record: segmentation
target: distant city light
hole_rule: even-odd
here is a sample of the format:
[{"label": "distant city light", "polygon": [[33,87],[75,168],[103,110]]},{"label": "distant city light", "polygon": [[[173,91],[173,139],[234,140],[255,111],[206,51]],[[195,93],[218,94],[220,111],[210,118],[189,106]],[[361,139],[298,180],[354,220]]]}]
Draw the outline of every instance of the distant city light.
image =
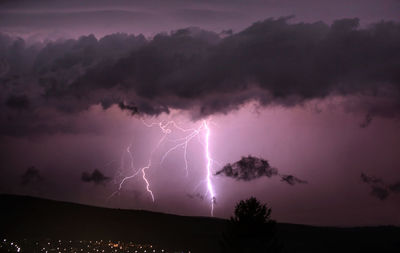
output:
[{"label": "distant city light", "polygon": [[[42,253],[55,252],[61,253],[64,252],[75,252],[73,253],[82,252],[89,253],[94,252],[111,253],[146,253],[150,252],[155,253],[159,252],[164,253],[169,253],[164,249],[159,249],[156,245],[130,242],[116,241],[118,242],[98,240],[93,241],[79,240],[56,240],[46,239],[35,241],[30,241],[26,239],[19,241],[8,241],[5,237],[0,243],[0,252],[19,252],[23,253],[38,252]],[[174,252],[190,253],[190,251],[175,251]]]}]

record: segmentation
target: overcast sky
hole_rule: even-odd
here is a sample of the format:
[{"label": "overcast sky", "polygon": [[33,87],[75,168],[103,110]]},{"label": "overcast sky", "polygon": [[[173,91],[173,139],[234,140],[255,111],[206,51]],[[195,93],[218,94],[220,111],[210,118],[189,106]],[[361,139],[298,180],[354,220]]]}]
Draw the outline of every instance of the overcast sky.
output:
[{"label": "overcast sky", "polygon": [[[342,226],[391,224],[400,225],[400,68],[400,1],[388,0],[315,1],[311,0],[229,1],[1,1],[0,10],[0,192],[29,195],[116,208],[134,208],[188,215],[210,216],[213,204],[215,217],[230,217],[236,201],[254,196],[271,206],[273,218],[281,222]],[[210,174],[207,178],[207,145],[211,161]]]}]

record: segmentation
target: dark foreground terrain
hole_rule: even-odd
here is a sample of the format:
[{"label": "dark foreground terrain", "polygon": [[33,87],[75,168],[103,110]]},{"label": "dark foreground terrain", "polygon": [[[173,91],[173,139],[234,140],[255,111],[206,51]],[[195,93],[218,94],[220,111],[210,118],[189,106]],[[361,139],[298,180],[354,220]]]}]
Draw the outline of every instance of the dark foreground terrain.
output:
[{"label": "dark foreground terrain", "polygon": [[[127,245],[132,242],[144,245],[151,245],[155,248],[171,252],[177,251],[207,253],[220,252],[219,246],[222,234],[226,228],[227,220],[201,217],[189,217],[135,210],[125,210],[101,208],[24,196],[0,195],[0,239],[14,240],[20,242],[43,243],[47,240],[77,243],[81,241],[93,241],[92,244],[101,240],[107,244],[118,242],[123,242]],[[283,252],[400,252],[400,227],[371,227],[349,228],[319,227],[279,223],[277,226],[279,238],[283,246]],[[29,252],[21,246],[22,252]]]}]

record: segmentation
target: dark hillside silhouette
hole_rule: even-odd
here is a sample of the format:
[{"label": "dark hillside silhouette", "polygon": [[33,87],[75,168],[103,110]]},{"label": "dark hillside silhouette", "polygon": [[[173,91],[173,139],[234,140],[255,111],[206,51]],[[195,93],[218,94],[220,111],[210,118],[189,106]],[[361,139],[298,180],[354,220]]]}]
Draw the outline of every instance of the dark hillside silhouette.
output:
[{"label": "dark hillside silhouette", "polygon": [[[125,210],[102,208],[30,197],[10,195],[0,195],[0,237],[20,239],[25,238],[32,240],[45,238],[79,240],[130,240],[143,243],[151,243],[172,251],[176,249],[190,251],[194,253],[221,253],[221,239],[224,233],[229,227],[230,221],[221,219],[201,217],[190,217],[136,210]],[[325,252],[400,252],[400,228],[391,226],[349,228],[319,227],[280,223],[275,223],[276,234],[283,246],[282,252]],[[255,217],[265,217],[266,213],[255,211]],[[242,217],[241,210],[237,216]]]}]

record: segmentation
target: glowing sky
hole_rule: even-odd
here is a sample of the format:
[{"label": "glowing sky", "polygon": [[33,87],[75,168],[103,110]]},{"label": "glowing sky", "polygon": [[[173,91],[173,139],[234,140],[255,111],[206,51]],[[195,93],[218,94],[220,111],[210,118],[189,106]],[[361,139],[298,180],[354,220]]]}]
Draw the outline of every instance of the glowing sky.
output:
[{"label": "glowing sky", "polygon": [[[109,207],[142,209],[188,215],[210,216],[210,196],[215,194],[214,217],[229,217],[237,201],[253,195],[272,207],[274,219],[284,222],[324,225],[355,225],[400,224],[400,121],[400,76],[400,46],[399,1],[314,1],[310,0],[296,1],[194,1],[173,1],[85,1],[85,5],[72,1],[6,1],[0,5],[0,171],[0,192],[30,195]],[[214,159],[209,168],[215,173],[228,163],[234,163],[249,155],[264,159],[279,172],[279,176],[261,177],[247,182],[211,173],[212,195],[207,179],[207,158]],[[201,129],[186,145],[187,173],[184,146],[172,151],[162,160],[165,153],[187,134],[175,128],[161,144],[162,128],[149,124],[173,120],[185,129]],[[141,174],[124,182],[119,191],[121,180],[149,164],[149,157],[152,163],[145,173],[155,200],[151,198]],[[291,185],[281,180],[280,175],[292,175],[307,182]],[[278,19],[290,15],[296,16],[288,19]],[[380,25],[369,25],[384,20]]]}]

